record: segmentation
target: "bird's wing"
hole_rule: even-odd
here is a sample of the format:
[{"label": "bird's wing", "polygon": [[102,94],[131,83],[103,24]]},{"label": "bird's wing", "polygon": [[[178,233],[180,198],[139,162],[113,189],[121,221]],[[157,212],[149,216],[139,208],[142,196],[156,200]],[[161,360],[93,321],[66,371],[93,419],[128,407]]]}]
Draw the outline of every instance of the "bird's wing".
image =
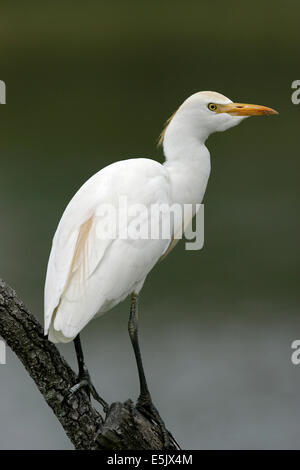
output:
[{"label": "bird's wing", "polygon": [[53,239],[51,252],[48,263],[45,287],[45,332],[47,334],[53,313],[57,308],[64,293],[74,273],[83,279],[89,275],[95,267],[95,263],[100,261],[109,240],[102,240],[102,243],[95,243],[96,239],[95,226],[95,214],[96,210],[95,203],[91,197],[90,193],[95,195],[97,199],[101,197],[101,192],[95,187],[94,182],[89,180],[85,186],[81,188],[68,205],[61,219]]},{"label": "bird's wing", "polygon": [[[98,291],[101,287],[99,283],[109,285],[108,273],[112,273],[111,264],[115,264],[114,274],[109,283],[118,283],[118,268],[120,277],[126,258],[130,261],[129,266],[136,271],[136,278],[142,274],[134,265],[136,257],[143,255],[147,259],[143,245],[149,241],[141,240],[134,243],[123,240],[99,237],[99,229],[103,224],[103,214],[100,209],[105,204],[109,204],[115,207],[120,196],[127,196],[129,203],[140,203],[148,205],[154,202],[167,201],[169,188],[167,175],[162,165],[151,160],[145,159],[134,159],[118,162],[103,169],[86,182],[76,194],[67,207],[62,217],[53,240],[52,248],[48,264],[45,289],[45,331],[47,332],[51,324],[55,319],[55,329],[64,329],[67,319],[72,320],[72,327],[74,332],[74,324],[78,328],[85,323],[87,318],[95,315],[96,303],[94,301],[98,294],[94,290],[92,295],[93,284],[98,281]],[[169,241],[166,240],[161,248],[157,242],[152,252],[153,256],[158,251],[157,260]],[[95,271],[101,274],[101,268],[106,276],[100,282],[101,276],[96,279]],[[127,276],[134,278],[134,274],[127,272]],[[104,258],[108,264],[102,263]],[[118,294],[121,299],[121,290]],[[144,265],[149,266],[150,261]]]}]

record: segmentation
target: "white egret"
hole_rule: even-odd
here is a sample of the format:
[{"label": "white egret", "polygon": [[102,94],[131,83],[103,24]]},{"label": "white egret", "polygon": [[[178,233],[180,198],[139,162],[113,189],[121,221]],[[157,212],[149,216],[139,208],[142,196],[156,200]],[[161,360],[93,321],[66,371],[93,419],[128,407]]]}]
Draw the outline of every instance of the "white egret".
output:
[{"label": "white egret", "polygon": [[[174,224],[169,238],[133,239],[119,236],[110,238],[102,236],[103,205],[112,207],[119,211],[118,198],[126,196],[128,205],[140,204],[149,209],[155,204],[196,204],[202,202],[210,172],[210,154],[204,143],[211,133],[225,130],[237,125],[247,116],[278,114],[272,109],[264,106],[235,103],[217,92],[198,92],[189,97],[170,118],[160,138],[166,159],[163,165],[150,159],[137,158],[116,162],[99,171],[82,186],[70,202],[62,216],[54,237],[47,270],[45,290],[45,332],[52,342],[70,342],[74,339],[79,367],[79,382],[71,390],[72,394],[82,385],[107,409],[106,403],[100,398],[92,384],[84,362],[79,333],[89,321],[109,310],[131,294],[131,305],[129,319],[129,332],[137,363],[140,383],[140,393],[137,405],[142,411],[151,415],[161,428],[166,443],[168,438],[164,424],[152,402],[145,376],[139,347],[137,329],[137,305],[138,295],[148,274],[161,257],[173,248],[175,232],[180,228]],[[180,224],[186,225],[188,221],[182,220]]]}]

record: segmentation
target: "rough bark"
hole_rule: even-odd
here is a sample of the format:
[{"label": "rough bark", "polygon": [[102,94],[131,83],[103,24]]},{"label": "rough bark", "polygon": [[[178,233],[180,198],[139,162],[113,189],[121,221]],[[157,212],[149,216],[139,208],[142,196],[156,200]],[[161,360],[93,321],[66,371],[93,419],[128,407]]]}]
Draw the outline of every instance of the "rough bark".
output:
[{"label": "rough bark", "polygon": [[[44,336],[42,327],[17,296],[14,290],[4,282],[0,280],[0,335],[19,358],[37,386],[47,403],[52,409],[76,449],[110,450],[143,449],[163,449],[163,443],[159,427],[148,419],[135,408],[132,401],[128,400],[124,403],[112,403],[107,415],[104,419],[93,406],[84,390],[80,390],[67,400],[66,397],[71,386],[76,383],[77,377],[55,346]],[[179,449],[178,445],[170,433],[170,449]]]}]

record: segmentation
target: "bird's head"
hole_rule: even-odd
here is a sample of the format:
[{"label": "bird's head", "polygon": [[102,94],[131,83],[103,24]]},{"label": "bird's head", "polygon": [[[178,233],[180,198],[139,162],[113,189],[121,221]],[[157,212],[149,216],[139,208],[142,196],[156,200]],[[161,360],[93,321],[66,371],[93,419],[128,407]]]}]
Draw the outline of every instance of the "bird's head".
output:
[{"label": "bird's head", "polygon": [[273,109],[265,106],[231,102],[233,101],[219,93],[210,91],[202,91],[194,94],[187,98],[175,113],[169,119],[165,128],[161,135],[159,143],[162,144],[167,134],[180,135],[181,140],[187,137],[197,139],[204,142],[211,133],[220,131],[224,131],[239,124],[241,121],[250,116],[279,114]]}]

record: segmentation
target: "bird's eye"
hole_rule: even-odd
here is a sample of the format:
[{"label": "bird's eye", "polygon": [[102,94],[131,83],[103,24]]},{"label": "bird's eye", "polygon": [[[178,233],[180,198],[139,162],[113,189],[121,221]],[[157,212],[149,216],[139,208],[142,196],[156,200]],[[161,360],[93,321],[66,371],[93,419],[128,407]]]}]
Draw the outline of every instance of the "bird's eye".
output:
[{"label": "bird's eye", "polygon": [[209,103],[208,105],[208,109],[211,111],[215,111],[217,109],[217,105],[213,103]]}]

